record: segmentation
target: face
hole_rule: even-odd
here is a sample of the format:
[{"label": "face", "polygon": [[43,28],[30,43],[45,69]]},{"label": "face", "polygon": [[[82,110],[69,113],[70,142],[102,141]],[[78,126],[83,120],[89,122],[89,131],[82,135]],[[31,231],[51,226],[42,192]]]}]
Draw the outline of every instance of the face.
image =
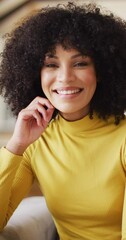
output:
[{"label": "face", "polygon": [[83,55],[75,49],[71,49],[67,50],[63,49],[59,44],[56,48],[54,53],[50,52],[46,54],[44,65],[41,71],[41,83],[43,91],[49,100],[55,108],[59,110],[60,114],[66,119],[70,121],[81,119],[89,113],[90,102],[93,96],[96,89],[96,75],[94,66],[93,62],[91,58]]}]

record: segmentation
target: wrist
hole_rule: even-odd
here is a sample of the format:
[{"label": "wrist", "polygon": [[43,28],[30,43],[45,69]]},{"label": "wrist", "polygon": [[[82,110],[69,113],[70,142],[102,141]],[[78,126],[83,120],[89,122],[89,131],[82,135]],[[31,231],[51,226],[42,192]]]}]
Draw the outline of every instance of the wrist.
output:
[{"label": "wrist", "polygon": [[12,153],[16,155],[23,155],[23,154],[27,147],[19,143],[18,143],[12,139],[10,139],[6,146],[6,149]]}]

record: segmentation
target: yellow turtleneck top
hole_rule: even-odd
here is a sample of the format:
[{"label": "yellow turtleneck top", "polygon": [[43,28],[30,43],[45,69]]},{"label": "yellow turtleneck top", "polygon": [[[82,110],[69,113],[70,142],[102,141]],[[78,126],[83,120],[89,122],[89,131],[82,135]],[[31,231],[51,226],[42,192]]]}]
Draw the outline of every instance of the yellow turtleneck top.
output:
[{"label": "yellow turtleneck top", "polygon": [[68,122],[59,115],[54,121],[53,119],[40,138],[28,147],[23,156],[18,156],[11,153],[6,148],[1,148],[0,153],[0,229],[2,230],[15,209],[24,196],[28,193],[28,192],[35,177],[38,181],[41,189],[46,199],[47,205],[52,215],[58,231],[61,240],[122,240],[126,240],[126,198],[125,194],[126,172],[126,120],[122,120],[119,125],[115,125],[112,117],[106,122],[96,117],[92,120],[87,116],[80,120],[73,122]]}]

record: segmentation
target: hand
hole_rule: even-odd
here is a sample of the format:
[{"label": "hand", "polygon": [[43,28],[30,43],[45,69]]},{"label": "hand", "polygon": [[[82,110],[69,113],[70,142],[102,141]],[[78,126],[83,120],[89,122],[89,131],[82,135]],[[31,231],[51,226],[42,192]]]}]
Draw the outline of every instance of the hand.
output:
[{"label": "hand", "polygon": [[28,106],[19,113],[15,127],[14,132],[11,138],[6,147],[7,149],[15,154],[20,155],[22,155],[26,148],[32,143],[40,137],[40,136],[47,126],[49,121],[51,120],[52,115],[54,111],[54,107],[51,104],[48,99],[39,97],[36,97]]}]

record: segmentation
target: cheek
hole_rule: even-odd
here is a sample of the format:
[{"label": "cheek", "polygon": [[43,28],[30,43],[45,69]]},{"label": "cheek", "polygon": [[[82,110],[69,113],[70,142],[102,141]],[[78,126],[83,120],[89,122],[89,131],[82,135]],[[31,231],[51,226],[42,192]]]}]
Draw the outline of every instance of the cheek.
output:
[{"label": "cheek", "polygon": [[96,78],[89,78],[87,81],[87,87],[92,88],[90,87],[95,88],[96,88],[97,82]]},{"label": "cheek", "polygon": [[44,73],[41,73],[41,87],[46,97],[51,101],[51,91],[52,83],[50,74],[46,73],[42,72]]},{"label": "cheek", "polygon": [[89,91],[95,91],[97,85],[97,81],[96,78],[94,78],[90,77],[90,78],[85,79],[84,84],[85,88]]},{"label": "cheek", "polygon": [[41,77],[41,87],[44,94],[48,99],[48,90],[47,92],[48,87],[47,89],[45,78],[43,78],[42,74]]},{"label": "cheek", "polygon": [[44,92],[45,92],[48,87],[48,79],[47,74],[46,74],[43,72],[41,72],[41,86]]},{"label": "cheek", "polygon": [[94,69],[91,70],[87,72],[87,77],[85,79],[85,84],[88,86],[86,87],[92,88],[96,88],[97,82],[96,74]]}]

